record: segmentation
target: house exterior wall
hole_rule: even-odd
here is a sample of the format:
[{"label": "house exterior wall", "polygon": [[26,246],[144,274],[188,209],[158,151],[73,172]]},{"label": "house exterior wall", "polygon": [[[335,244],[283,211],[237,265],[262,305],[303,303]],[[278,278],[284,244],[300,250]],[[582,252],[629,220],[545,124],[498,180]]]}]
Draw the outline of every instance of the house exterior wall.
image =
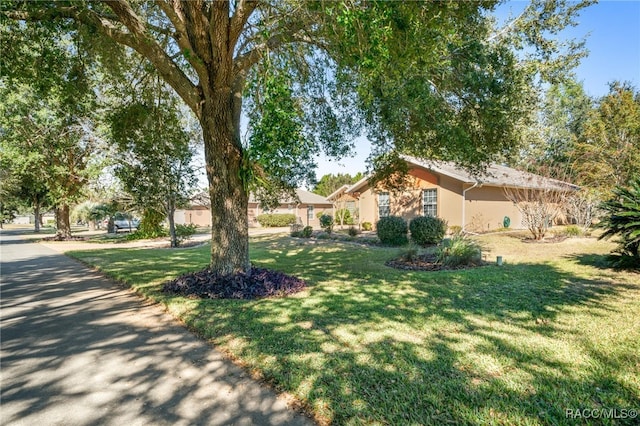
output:
[{"label": "house exterior wall", "polygon": [[[378,195],[382,192],[389,192],[391,215],[400,216],[409,221],[413,218],[423,215],[423,189],[435,189],[437,196],[436,204],[437,216],[447,221],[449,226],[462,226],[464,215],[465,229],[474,232],[485,231],[502,227],[504,217],[508,216],[511,220],[511,228],[523,228],[521,215],[513,203],[507,200],[502,188],[488,186],[469,189],[473,186],[450,177],[442,175],[436,175],[421,169],[413,169],[409,171],[410,183],[406,190],[395,193],[378,188],[366,187],[362,190],[359,201],[360,217],[360,222],[370,222],[374,224],[379,220],[378,201]],[[467,190],[464,203],[463,207],[463,190]]]},{"label": "house exterior wall", "polygon": [[473,232],[480,232],[499,228],[503,226],[503,221],[505,216],[509,216],[511,223],[510,227],[517,229],[523,228],[522,220],[522,216],[514,204],[510,201],[506,199],[503,188],[499,187],[481,187],[469,190],[466,194],[466,229]]},{"label": "house exterior wall", "polygon": [[185,225],[190,224],[194,224],[198,226],[208,227],[211,226],[211,214],[209,209],[205,207],[200,207],[196,206],[188,209],[181,209],[176,211],[174,215],[174,220],[176,224],[181,224]]},{"label": "house exterior wall", "polygon": [[[257,216],[267,213],[274,214],[293,214],[296,216],[297,222],[307,226],[311,226],[318,229],[320,225],[317,213],[324,211],[331,215],[333,205],[331,203],[321,204],[307,204],[303,203],[299,204],[281,204],[276,209],[268,210],[269,211],[260,208],[259,203],[249,203],[249,227],[259,227],[260,225],[257,220]],[[308,207],[313,205],[313,218],[309,219],[308,216]]]}]

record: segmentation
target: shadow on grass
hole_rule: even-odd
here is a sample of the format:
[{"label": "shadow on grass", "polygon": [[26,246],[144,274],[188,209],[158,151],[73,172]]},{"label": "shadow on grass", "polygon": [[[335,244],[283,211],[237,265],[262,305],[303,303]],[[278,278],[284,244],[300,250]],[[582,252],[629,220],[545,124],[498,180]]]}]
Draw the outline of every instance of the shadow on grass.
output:
[{"label": "shadow on grass", "polygon": [[[382,265],[396,252],[378,248],[356,248],[344,244],[261,238],[251,249],[251,256],[258,266],[272,268],[306,279],[311,284],[307,293],[287,298],[252,301],[198,300],[182,319],[191,327],[226,348],[250,368],[258,368],[276,388],[293,393],[312,407],[319,419],[337,424],[366,423],[397,424],[574,424],[566,415],[566,409],[589,408],[638,408],[640,391],[633,380],[623,380],[621,374],[634,375],[640,365],[637,344],[628,344],[612,351],[592,344],[589,324],[618,315],[621,308],[614,301],[625,292],[638,292],[638,286],[571,272],[550,264],[524,264],[486,267],[461,271],[424,272],[400,271]],[[172,253],[170,273],[205,263],[208,259]],[[132,274],[141,283],[150,276],[137,276],[125,262],[121,265],[123,275]],[[149,256],[140,271],[158,263],[157,257]],[[576,326],[568,320],[572,315],[588,317]],[[617,419],[615,424],[634,424],[631,419]],[[161,296],[169,304],[180,299]]]}]

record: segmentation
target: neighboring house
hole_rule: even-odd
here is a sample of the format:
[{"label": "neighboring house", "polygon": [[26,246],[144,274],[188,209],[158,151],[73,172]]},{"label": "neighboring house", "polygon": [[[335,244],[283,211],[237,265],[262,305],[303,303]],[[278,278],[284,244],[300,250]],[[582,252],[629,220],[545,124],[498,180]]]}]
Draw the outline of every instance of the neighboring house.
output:
[{"label": "neighboring house", "polygon": [[[264,213],[290,213],[296,216],[298,223],[315,227],[319,227],[319,221],[316,213],[326,211],[330,213],[332,209],[332,203],[322,196],[300,189],[296,189],[296,194],[299,200],[287,199],[283,199],[277,208],[269,210],[261,208],[259,203],[252,194],[249,199],[248,214],[249,226],[254,227],[260,226],[257,220],[257,216]],[[201,226],[210,226],[211,218],[209,199],[207,193],[202,193],[192,198],[190,207],[186,209],[177,210],[174,217],[177,224],[195,224]]]},{"label": "neighboring house", "polygon": [[408,187],[395,191],[386,190],[379,186],[371,186],[367,177],[348,187],[343,187],[326,198],[335,203],[351,200],[356,201],[359,214],[359,223],[370,222],[374,224],[382,217],[392,215],[401,216],[408,220],[417,216],[428,215],[445,219],[449,226],[459,226],[468,231],[479,232],[502,227],[505,216],[510,218],[511,227],[522,228],[522,217],[514,203],[508,200],[505,194],[505,188],[525,188],[535,190],[552,189],[560,191],[571,191],[577,189],[574,185],[499,165],[490,165],[482,175],[473,175],[450,162],[419,160],[413,157],[403,156],[409,166]]},{"label": "neighboring house", "polygon": [[324,197],[301,189],[295,189],[298,200],[288,199],[281,200],[279,206],[275,209],[263,209],[252,194],[249,199],[249,226],[259,226],[257,220],[257,216],[267,213],[280,214],[289,213],[295,215],[297,223],[316,228],[319,227],[318,213],[325,211],[330,214],[333,204]]}]

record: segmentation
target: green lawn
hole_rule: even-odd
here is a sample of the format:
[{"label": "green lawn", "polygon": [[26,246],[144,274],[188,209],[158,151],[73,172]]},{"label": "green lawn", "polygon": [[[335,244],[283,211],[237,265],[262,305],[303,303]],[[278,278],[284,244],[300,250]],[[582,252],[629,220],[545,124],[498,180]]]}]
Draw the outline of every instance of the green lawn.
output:
[{"label": "green lawn", "polygon": [[[253,263],[299,276],[309,281],[310,289],[289,298],[252,301],[204,300],[169,297],[159,292],[162,282],[183,272],[206,266],[209,247],[185,249],[115,249],[72,253],[76,257],[131,285],[138,292],[166,304],[170,312],[226,352],[229,356],[272,384],[277,390],[294,395],[320,423],[350,424],[505,424],[586,424],[566,418],[565,409],[638,409],[640,405],[640,274],[604,269],[602,259],[614,244],[583,238],[552,244],[528,244],[507,234],[480,237],[488,260],[502,254],[506,265],[447,272],[405,272],[385,267],[384,261],[395,256],[397,250],[325,241],[315,243],[283,237],[252,238],[251,255]],[[637,419],[598,420],[592,424],[636,424]]]}]

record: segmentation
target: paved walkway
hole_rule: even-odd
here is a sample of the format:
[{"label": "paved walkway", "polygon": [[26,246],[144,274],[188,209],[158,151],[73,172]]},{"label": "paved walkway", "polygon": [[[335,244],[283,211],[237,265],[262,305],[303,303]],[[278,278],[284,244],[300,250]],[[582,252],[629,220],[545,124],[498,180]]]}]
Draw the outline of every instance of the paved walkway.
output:
[{"label": "paved walkway", "polygon": [[219,353],[177,324],[160,307],[146,305],[137,297],[71,259],[47,247],[20,238],[19,231],[1,231],[1,271],[0,424],[5,425],[241,425],[297,425],[312,424],[309,420],[289,409],[285,401],[253,380]]}]

